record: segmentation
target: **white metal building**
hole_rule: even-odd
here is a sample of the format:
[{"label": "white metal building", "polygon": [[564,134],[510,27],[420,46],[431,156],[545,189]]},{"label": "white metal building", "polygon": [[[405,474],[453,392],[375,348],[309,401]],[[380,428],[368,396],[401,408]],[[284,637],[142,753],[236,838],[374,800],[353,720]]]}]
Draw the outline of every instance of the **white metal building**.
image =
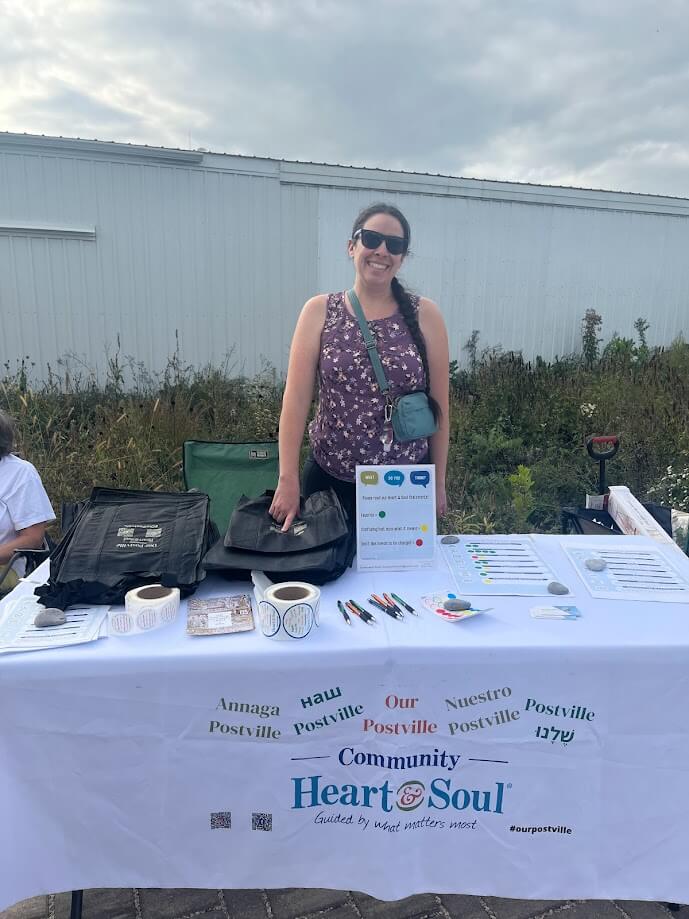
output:
[{"label": "white metal building", "polygon": [[633,336],[633,321],[640,316],[650,321],[649,343],[667,344],[680,333],[689,338],[689,200],[647,195],[506,183],[0,132],[0,365],[28,357],[42,373],[66,354],[101,372],[116,347],[153,372],[161,370],[179,345],[183,361],[198,366],[221,363],[229,353],[236,371],[252,375],[267,361],[282,372],[286,367],[290,338],[300,306],[313,293],[349,287],[352,277],[345,247],[355,215],[364,206],[376,200],[389,200],[403,210],[412,224],[412,253],[404,267],[402,280],[439,303],[447,320],[453,357],[458,358],[473,329],[480,330],[480,346],[496,345],[546,359],[580,349],[581,318],[591,306],[604,316],[603,334]]}]

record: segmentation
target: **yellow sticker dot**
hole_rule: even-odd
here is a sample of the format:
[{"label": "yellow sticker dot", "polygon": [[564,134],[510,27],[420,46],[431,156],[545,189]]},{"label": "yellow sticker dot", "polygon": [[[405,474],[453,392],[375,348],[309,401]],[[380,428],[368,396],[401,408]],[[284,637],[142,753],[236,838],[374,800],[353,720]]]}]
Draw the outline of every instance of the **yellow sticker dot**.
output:
[{"label": "yellow sticker dot", "polygon": [[428,531],[428,525],[422,524],[420,528],[424,533]]}]

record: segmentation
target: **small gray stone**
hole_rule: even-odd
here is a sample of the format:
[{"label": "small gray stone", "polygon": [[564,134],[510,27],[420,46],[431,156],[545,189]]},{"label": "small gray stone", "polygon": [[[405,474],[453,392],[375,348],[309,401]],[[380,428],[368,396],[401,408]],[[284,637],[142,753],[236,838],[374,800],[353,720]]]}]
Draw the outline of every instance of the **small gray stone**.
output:
[{"label": "small gray stone", "polygon": [[37,628],[43,628],[53,626],[58,626],[66,623],[66,616],[65,612],[56,608],[48,608],[35,615],[34,624]]},{"label": "small gray stone", "polygon": [[552,594],[559,595],[564,595],[570,592],[568,588],[560,582],[556,581],[551,581],[547,587],[548,592]]},{"label": "small gray stone", "polygon": [[590,558],[585,560],[585,567],[590,570],[598,572],[603,570],[608,566],[605,560],[597,558]]},{"label": "small gray stone", "polygon": [[455,544],[460,541],[459,537],[454,535],[448,535],[441,537],[441,544]]},{"label": "small gray stone", "polygon": [[471,608],[471,603],[465,600],[459,599],[453,599],[451,598],[444,601],[443,606],[445,610],[456,612],[467,610]]}]

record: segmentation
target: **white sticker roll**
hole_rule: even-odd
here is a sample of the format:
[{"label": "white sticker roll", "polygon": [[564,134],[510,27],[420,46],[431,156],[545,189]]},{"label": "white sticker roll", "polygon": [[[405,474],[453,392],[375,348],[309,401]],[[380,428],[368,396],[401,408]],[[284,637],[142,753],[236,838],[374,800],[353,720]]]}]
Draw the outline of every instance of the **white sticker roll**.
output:
[{"label": "white sticker roll", "polygon": [[272,585],[266,589],[259,604],[259,619],[261,630],[265,636],[279,640],[300,639],[307,637],[318,623],[320,596],[320,589],[305,582],[285,582]]},{"label": "white sticker roll", "polygon": [[168,588],[156,583],[131,590],[125,596],[125,609],[115,608],[108,612],[109,632],[113,635],[133,635],[158,629],[175,621],[180,605],[180,592],[178,588]]}]

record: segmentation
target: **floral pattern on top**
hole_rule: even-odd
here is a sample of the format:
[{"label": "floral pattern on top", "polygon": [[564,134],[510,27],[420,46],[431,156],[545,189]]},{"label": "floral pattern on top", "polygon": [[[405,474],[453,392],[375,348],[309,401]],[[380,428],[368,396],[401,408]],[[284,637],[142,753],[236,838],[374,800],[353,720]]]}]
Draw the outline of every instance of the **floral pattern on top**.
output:
[{"label": "floral pattern on top", "polygon": [[[384,450],[383,437],[391,434],[391,426],[384,421],[385,400],[377,381],[357,319],[347,311],[344,292],[328,294],[318,370],[319,402],[315,417],[309,427],[309,440],[313,455],[319,466],[335,478],[345,481],[355,481],[355,465],[406,465],[424,461],[428,451],[428,438],[422,438],[402,443],[393,439],[389,452]],[[370,321],[369,325],[388,381],[392,398],[426,388],[426,377],[420,355],[401,313],[397,312],[390,317]],[[418,311],[419,297],[412,297],[413,307]]]}]

